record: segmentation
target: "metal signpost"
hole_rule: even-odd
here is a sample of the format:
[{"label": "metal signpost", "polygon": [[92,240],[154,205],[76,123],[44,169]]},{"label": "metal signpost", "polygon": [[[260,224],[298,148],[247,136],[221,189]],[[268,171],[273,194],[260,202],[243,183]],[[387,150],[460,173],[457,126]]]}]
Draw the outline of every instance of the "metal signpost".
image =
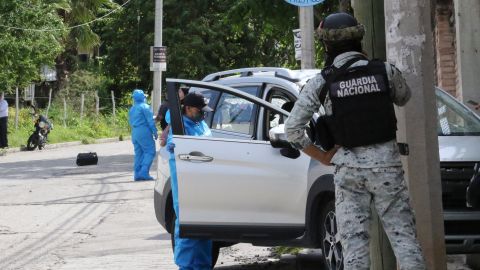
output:
[{"label": "metal signpost", "polygon": [[284,0],[288,3],[299,7],[301,36],[301,69],[310,69],[315,68],[314,49],[314,41],[313,37],[314,31],[314,27],[313,6],[321,3],[325,0]]},{"label": "metal signpost", "polygon": [[[163,18],[163,0],[155,0],[155,28],[154,43],[154,47],[162,47],[162,32],[163,24],[162,26]],[[159,68],[159,70],[153,70],[154,74],[153,85],[152,98],[151,103],[152,101],[151,108],[153,113],[156,114],[161,102],[161,94],[162,76],[162,72]]]}]

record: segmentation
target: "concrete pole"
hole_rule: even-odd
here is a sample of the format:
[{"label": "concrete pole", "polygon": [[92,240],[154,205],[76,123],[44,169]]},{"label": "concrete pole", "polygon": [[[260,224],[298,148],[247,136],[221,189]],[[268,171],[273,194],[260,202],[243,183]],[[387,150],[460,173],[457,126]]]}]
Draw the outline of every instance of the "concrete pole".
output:
[{"label": "concrete pole", "polygon": [[[386,61],[385,34],[385,26],[384,7],[383,0],[354,0],[353,5],[354,15],[361,24],[365,25],[366,32],[362,42],[363,49],[371,59],[376,58]],[[396,259],[387,236],[380,221],[379,217],[373,205],[372,206],[372,223],[370,233],[371,237],[370,242],[370,250],[371,270],[383,269],[388,270],[396,268]]]},{"label": "concrete pole", "polygon": [[432,13],[431,0],[406,1],[398,0],[384,1],[385,7],[387,55],[387,60],[401,70],[412,91],[412,97],[408,104],[398,111],[399,129],[397,136],[399,142],[409,143],[410,155],[404,159],[409,188],[417,223],[417,234],[427,262],[428,269],[435,270],[446,270],[446,262],[441,185],[437,128],[436,96],[434,90],[434,58],[432,24],[433,20]]},{"label": "concrete pole", "polygon": [[18,129],[19,115],[19,90],[17,86],[15,89],[15,121],[15,127],[16,131]]},{"label": "concrete pole", "polygon": [[[162,30],[163,24],[162,26],[163,18],[163,0],[155,0],[155,22],[154,43],[154,47],[158,47],[162,46]],[[154,71],[152,99],[151,109],[155,115],[161,103],[161,99],[162,77],[162,71]]]},{"label": "concrete pole", "polygon": [[457,64],[457,76],[458,80],[457,97],[463,102],[472,108],[476,107],[467,102],[470,100],[480,103],[480,92],[478,87],[480,84],[480,76],[478,76],[478,68],[480,64],[480,1],[476,0],[454,0],[456,36]]},{"label": "concrete pole", "polygon": [[299,7],[300,22],[302,47],[301,69],[311,69],[315,68],[314,39],[314,23],[313,6],[308,7]]}]

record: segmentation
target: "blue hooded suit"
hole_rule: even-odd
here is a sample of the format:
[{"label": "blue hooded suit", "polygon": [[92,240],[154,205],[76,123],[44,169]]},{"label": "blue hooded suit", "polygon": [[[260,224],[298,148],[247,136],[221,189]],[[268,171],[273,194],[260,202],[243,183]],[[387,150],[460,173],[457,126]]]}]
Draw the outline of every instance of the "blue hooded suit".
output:
[{"label": "blue hooded suit", "polygon": [[[180,270],[208,270],[212,269],[212,259],[211,255],[212,249],[212,240],[207,240],[180,238],[179,219],[178,184],[174,150],[175,145],[172,141],[172,130],[171,128],[167,140],[167,148],[170,153],[169,166],[170,166],[173,201],[174,210],[176,214],[176,219],[174,235],[175,240],[174,255],[175,262],[179,267]],[[211,132],[205,121],[196,122],[185,116],[183,116],[185,135],[196,136],[211,136]],[[170,115],[168,111],[165,118],[170,125]]]},{"label": "blue hooded suit", "polygon": [[153,180],[153,177],[149,175],[149,171],[154,158],[156,151],[154,138],[158,138],[156,126],[153,119],[153,115],[148,104],[145,103],[145,96],[143,90],[135,89],[132,94],[134,104],[129,111],[129,123],[132,129],[132,142],[134,146],[135,157],[134,160],[134,180]]}]

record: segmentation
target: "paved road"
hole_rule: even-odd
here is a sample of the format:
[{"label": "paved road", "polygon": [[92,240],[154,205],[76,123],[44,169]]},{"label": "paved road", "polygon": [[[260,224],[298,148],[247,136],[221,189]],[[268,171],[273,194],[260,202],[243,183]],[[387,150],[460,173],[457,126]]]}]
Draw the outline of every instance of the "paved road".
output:
[{"label": "paved road", "polygon": [[[0,156],[0,269],[5,270],[17,269],[40,270],[110,270],[153,269],[170,270],[177,269],[173,263],[170,242],[170,235],[156,222],[153,207],[153,181],[143,182],[133,182],[131,170],[133,158],[133,151],[130,141],[92,145],[84,145],[30,152],[11,153],[6,156]],[[223,249],[216,270],[297,270],[322,269],[319,256],[278,260],[271,257],[270,249],[242,244]],[[96,151],[99,156],[99,166],[77,167],[74,162],[78,152]],[[460,257],[451,262],[448,269],[469,269],[462,266]]]},{"label": "paved road", "polygon": [[[153,181],[133,183],[131,169],[133,150],[130,141],[92,145],[86,145],[30,152],[11,153],[0,158],[0,269],[64,270],[93,269],[178,269],[173,265],[170,241],[170,235],[164,231],[155,219],[153,207]],[[254,248],[247,245],[240,245],[224,250],[221,256],[218,269],[283,269],[288,263],[272,261],[267,248]],[[78,152],[96,151],[99,156],[99,166],[77,167],[74,162]]]}]

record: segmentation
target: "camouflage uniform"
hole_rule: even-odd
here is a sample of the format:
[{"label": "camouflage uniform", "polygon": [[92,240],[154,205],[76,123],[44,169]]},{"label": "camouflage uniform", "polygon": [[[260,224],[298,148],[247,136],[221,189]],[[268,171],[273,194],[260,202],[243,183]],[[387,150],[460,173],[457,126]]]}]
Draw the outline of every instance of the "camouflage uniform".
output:
[{"label": "camouflage uniform", "polygon": [[[399,152],[395,139],[388,142],[348,149],[341,147],[334,156],[331,162],[336,165],[334,179],[336,191],[336,213],[341,242],[344,249],[344,266],[345,270],[354,269],[370,269],[369,244],[369,230],[371,215],[370,203],[373,202],[388,236],[401,269],[426,269],[421,249],[416,238],[415,226],[413,212],[409,203],[409,196],[403,173]],[[321,89],[326,82],[320,74],[313,78],[303,87],[298,100],[285,124],[285,129],[288,139],[295,147],[302,149],[312,144],[305,131],[309,121],[314,113],[318,112],[321,105],[319,98]],[[394,66],[385,63],[391,92],[391,98],[396,105],[403,106],[410,99],[410,90],[400,72]],[[358,56],[358,52],[347,52],[335,57],[334,66],[339,67],[354,57]],[[324,105],[326,115],[332,115],[332,104],[327,94]],[[368,61],[360,60],[351,66],[366,65]]]}]

